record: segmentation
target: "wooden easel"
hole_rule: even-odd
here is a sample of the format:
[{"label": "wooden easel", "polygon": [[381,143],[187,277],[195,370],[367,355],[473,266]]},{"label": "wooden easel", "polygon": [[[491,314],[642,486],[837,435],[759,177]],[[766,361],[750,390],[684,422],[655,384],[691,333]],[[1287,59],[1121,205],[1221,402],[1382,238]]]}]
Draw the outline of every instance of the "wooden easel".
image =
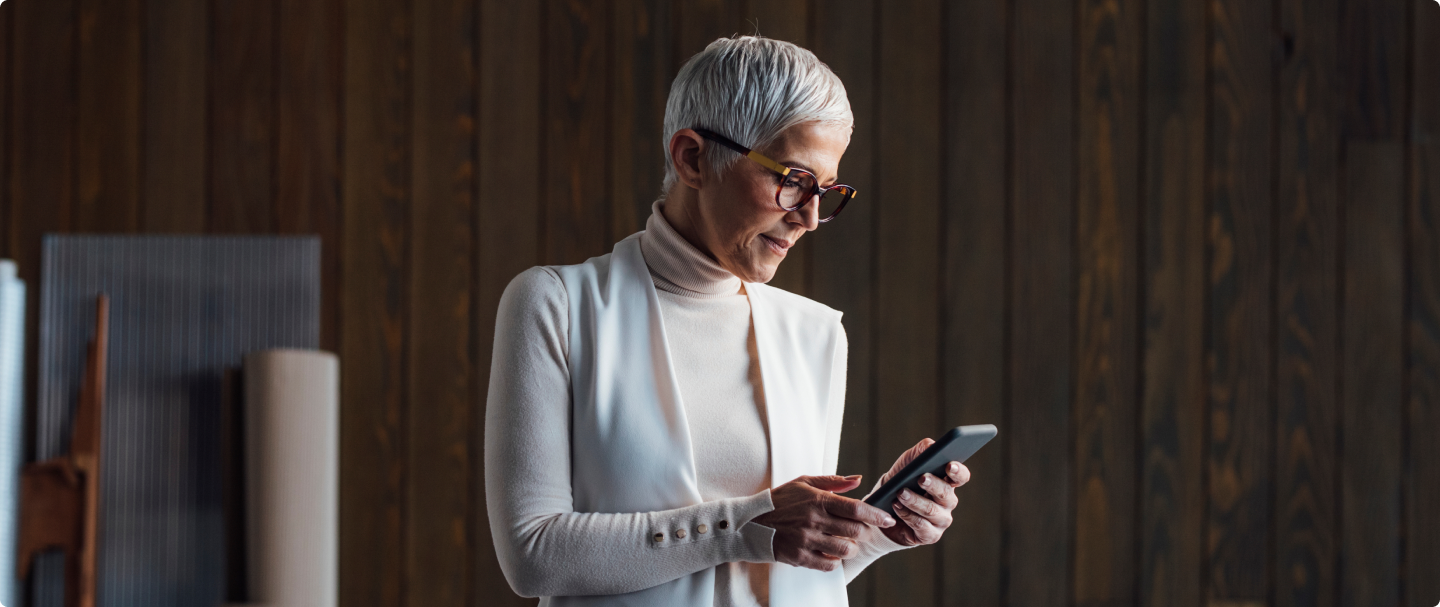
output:
[{"label": "wooden easel", "polygon": [[49,460],[26,465],[21,475],[20,529],[18,547],[18,574],[23,578],[29,574],[34,557],[43,550],[60,549],[65,553],[65,607],[95,607],[101,431],[108,338],[108,297],[102,294],[97,297],[95,336],[88,346],[85,373],[73,423],[72,436],[69,453]]}]

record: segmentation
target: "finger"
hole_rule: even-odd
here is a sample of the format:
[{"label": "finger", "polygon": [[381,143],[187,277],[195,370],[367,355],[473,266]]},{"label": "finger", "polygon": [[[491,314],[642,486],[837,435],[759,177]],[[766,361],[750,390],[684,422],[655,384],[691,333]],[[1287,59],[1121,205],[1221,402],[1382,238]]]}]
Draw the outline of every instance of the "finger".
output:
[{"label": "finger", "polygon": [[859,538],[868,526],[864,523],[851,519],[830,515],[827,511],[821,520],[817,522],[813,528],[828,535],[844,538]]},{"label": "finger", "polygon": [[835,516],[851,519],[882,528],[887,528],[897,524],[893,518],[882,510],[858,500],[837,496],[832,496],[824,502],[825,510]]},{"label": "finger", "polygon": [[897,470],[908,464],[936,442],[929,438],[924,438],[900,456],[892,470]]},{"label": "finger", "polygon": [[895,533],[900,536],[895,541],[905,546],[915,546],[921,543],[915,534],[914,530],[907,519],[907,517],[919,517],[914,512],[905,507],[900,502],[896,501],[892,506],[897,515],[905,524],[900,526],[894,530],[890,530],[890,533]]},{"label": "finger", "polygon": [[838,558],[844,559],[853,558],[858,552],[858,544],[853,540],[848,539],[817,532],[806,533],[805,548]]},{"label": "finger", "polygon": [[812,550],[802,550],[797,559],[797,566],[824,572],[832,571],[841,565],[841,559]]},{"label": "finger", "polygon": [[918,513],[926,518],[935,518],[943,509],[932,500],[927,497],[914,493],[907,488],[901,491],[900,500],[907,508]]},{"label": "finger", "polygon": [[946,470],[947,476],[946,480],[952,487],[959,487],[969,482],[971,475],[970,470],[961,463],[952,461],[948,465]]},{"label": "finger", "polygon": [[926,473],[921,480],[921,485],[936,503],[946,510],[950,510],[956,507],[958,500],[955,495],[955,487],[946,482],[942,482],[940,479],[932,474]]},{"label": "finger", "polygon": [[917,542],[921,544],[931,544],[938,540],[941,534],[940,529],[936,528],[927,518],[901,504],[897,504],[897,513],[900,517],[910,528]]},{"label": "finger", "polygon": [[843,493],[859,486],[861,475],[848,476],[826,475],[824,476],[803,476],[796,479],[797,481],[825,491],[837,493]]}]

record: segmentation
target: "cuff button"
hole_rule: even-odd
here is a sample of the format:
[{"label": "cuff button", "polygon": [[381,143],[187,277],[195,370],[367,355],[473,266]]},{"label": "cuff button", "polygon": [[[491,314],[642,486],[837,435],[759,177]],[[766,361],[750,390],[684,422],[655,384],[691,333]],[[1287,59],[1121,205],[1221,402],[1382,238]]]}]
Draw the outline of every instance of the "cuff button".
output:
[{"label": "cuff button", "polygon": [[696,532],[699,534],[704,534],[708,532],[708,526],[704,524],[697,525]]},{"label": "cuff button", "polygon": [[717,523],[717,527],[722,530],[729,529],[729,524],[728,520],[722,520]]},{"label": "cuff button", "polygon": [[664,541],[665,537],[664,533],[654,533],[653,540],[658,543]]},{"label": "cuff button", "polygon": [[686,536],[686,531],[683,529],[676,529],[673,534],[676,538],[680,539],[684,539]]}]

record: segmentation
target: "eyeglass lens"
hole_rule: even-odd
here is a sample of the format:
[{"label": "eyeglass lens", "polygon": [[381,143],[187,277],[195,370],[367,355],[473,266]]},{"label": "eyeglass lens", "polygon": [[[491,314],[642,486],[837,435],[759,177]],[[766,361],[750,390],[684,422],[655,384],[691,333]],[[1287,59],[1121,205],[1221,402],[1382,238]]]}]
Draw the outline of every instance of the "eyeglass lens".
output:
[{"label": "eyeglass lens", "polygon": [[[783,208],[792,209],[806,202],[805,197],[813,195],[816,189],[816,181],[813,175],[800,171],[793,171],[790,175],[785,177],[779,189],[777,196],[777,201]],[[834,215],[849,194],[848,187],[837,187],[826,191],[819,199],[819,210],[818,217],[823,220]]]}]

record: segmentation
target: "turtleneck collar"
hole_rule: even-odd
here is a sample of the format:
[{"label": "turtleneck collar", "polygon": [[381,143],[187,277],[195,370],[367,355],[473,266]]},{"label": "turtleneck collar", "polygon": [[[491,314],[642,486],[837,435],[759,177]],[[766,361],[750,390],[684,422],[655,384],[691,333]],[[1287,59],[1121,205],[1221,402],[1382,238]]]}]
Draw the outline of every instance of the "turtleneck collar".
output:
[{"label": "turtleneck collar", "polygon": [[640,242],[642,254],[658,288],[675,294],[697,297],[714,297],[739,294],[742,284],[741,279],[729,272],[689,242],[670,225],[661,212],[661,201],[656,201],[652,206],[652,213],[648,219]]}]

